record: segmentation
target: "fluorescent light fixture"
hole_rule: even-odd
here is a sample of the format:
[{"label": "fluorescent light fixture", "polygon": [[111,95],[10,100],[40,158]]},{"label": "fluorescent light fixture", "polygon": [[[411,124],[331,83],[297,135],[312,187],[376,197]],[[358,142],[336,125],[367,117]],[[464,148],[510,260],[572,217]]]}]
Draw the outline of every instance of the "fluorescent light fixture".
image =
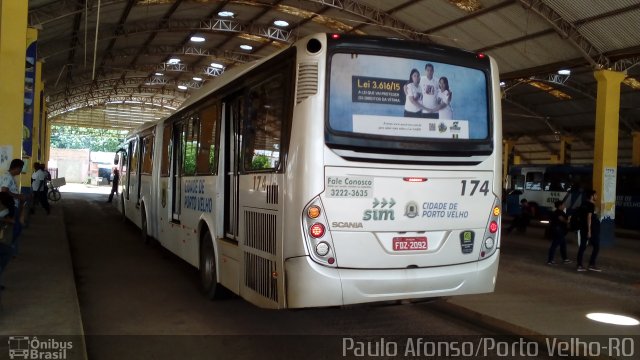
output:
[{"label": "fluorescent light fixture", "polygon": [[160,72],[157,72],[153,75],[158,76],[163,76],[164,74]]},{"label": "fluorescent light fixture", "polygon": [[585,316],[591,320],[592,320],[609,324],[619,325],[626,326],[636,326],[640,324],[638,320],[627,316],[605,313],[590,313]]},{"label": "fluorescent light fixture", "polygon": [[180,60],[179,58],[173,58],[169,59],[167,63],[170,64],[177,64],[181,61]]},{"label": "fluorescent light fixture", "polygon": [[218,12],[218,15],[222,17],[233,17],[235,14],[233,12],[229,11],[222,11]]},{"label": "fluorescent light fixture", "polygon": [[213,68],[222,69],[225,67],[221,64],[217,63],[212,63],[209,65]]},{"label": "fluorescent light fixture", "polygon": [[178,85],[178,89],[182,90],[186,90],[187,88],[187,86],[183,85]]},{"label": "fluorescent light fixture", "polygon": [[561,69],[560,71],[559,69],[557,73],[560,75],[570,75],[571,73],[572,72],[568,69]]},{"label": "fluorescent light fixture", "polygon": [[285,27],[289,26],[289,23],[287,21],[281,20],[276,20],[272,23],[275,25],[281,27]]},{"label": "fluorescent light fixture", "polygon": [[252,50],[253,48],[252,46],[244,44],[240,45],[240,48],[244,50]]},{"label": "fluorescent light fixture", "polygon": [[203,36],[199,35],[193,35],[195,36],[191,36],[190,40],[193,42],[204,42],[205,40],[205,38]]},{"label": "fluorescent light fixture", "polygon": [[201,81],[204,80],[200,77],[193,77],[192,79],[195,81]]},{"label": "fluorescent light fixture", "polygon": [[498,84],[502,87],[506,86],[506,83],[503,81],[502,81]]}]

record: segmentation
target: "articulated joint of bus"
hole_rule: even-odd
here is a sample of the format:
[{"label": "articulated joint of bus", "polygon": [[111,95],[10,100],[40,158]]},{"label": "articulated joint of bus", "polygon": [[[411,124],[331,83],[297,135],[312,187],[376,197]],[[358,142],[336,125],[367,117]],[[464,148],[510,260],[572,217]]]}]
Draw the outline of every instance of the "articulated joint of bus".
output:
[{"label": "articulated joint of bus", "polygon": [[319,197],[315,197],[306,207],[302,216],[302,221],[305,239],[308,246],[309,254],[314,261],[320,264],[331,267],[337,267],[336,256],[334,250],[335,248],[331,237],[328,230],[328,222]]},{"label": "articulated joint of bus", "polygon": [[[485,231],[483,235],[479,257],[479,261],[488,258],[494,254],[499,247],[499,243],[501,215],[500,203],[497,196],[494,201]],[[466,234],[462,235],[466,237]]]}]

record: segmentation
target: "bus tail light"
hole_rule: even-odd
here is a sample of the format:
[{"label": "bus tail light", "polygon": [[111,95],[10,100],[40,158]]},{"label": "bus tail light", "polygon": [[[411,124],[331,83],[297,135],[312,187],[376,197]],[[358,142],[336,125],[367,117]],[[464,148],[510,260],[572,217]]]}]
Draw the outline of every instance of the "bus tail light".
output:
[{"label": "bus tail light", "polygon": [[313,205],[314,206],[309,206],[307,210],[307,216],[312,219],[315,219],[319,217],[321,213],[321,210],[319,206]]},{"label": "bus tail light", "polygon": [[320,223],[314,223],[311,227],[309,232],[311,236],[317,239],[323,237],[325,231],[325,227]]},{"label": "bus tail light", "polygon": [[494,220],[490,222],[489,228],[489,232],[492,233],[492,234],[497,232],[498,230],[498,226],[497,221]]},{"label": "bus tail light", "polygon": [[319,197],[318,196],[305,207],[302,218],[302,223],[307,251],[311,258],[318,263],[326,266],[337,267],[336,256],[333,244],[328,227],[328,222]]},{"label": "bus tail light", "polygon": [[479,259],[480,260],[487,258],[495,253],[499,247],[501,216],[501,210],[499,205],[499,199],[496,197],[493,204],[481,245]]}]

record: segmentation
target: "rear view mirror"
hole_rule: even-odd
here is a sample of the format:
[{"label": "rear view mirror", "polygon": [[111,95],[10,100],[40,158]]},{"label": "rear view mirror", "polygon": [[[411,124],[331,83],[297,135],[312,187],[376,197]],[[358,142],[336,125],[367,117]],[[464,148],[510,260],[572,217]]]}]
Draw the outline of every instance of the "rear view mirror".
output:
[{"label": "rear view mirror", "polygon": [[121,148],[117,150],[114,157],[114,164],[117,165],[119,164],[119,160],[120,156],[119,154],[120,152],[124,153],[125,151],[125,149],[123,148]]}]

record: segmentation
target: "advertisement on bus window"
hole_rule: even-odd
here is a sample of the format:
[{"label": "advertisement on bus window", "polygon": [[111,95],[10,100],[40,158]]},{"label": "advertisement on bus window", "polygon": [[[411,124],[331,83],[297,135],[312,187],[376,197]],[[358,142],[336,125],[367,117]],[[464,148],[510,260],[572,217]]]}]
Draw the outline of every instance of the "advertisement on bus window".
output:
[{"label": "advertisement on bus window", "polygon": [[487,80],[484,72],[476,69],[429,61],[371,55],[338,53],[333,55],[331,63],[329,123],[332,130],[341,132],[398,137],[454,139],[488,139],[489,119],[487,99]]}]

